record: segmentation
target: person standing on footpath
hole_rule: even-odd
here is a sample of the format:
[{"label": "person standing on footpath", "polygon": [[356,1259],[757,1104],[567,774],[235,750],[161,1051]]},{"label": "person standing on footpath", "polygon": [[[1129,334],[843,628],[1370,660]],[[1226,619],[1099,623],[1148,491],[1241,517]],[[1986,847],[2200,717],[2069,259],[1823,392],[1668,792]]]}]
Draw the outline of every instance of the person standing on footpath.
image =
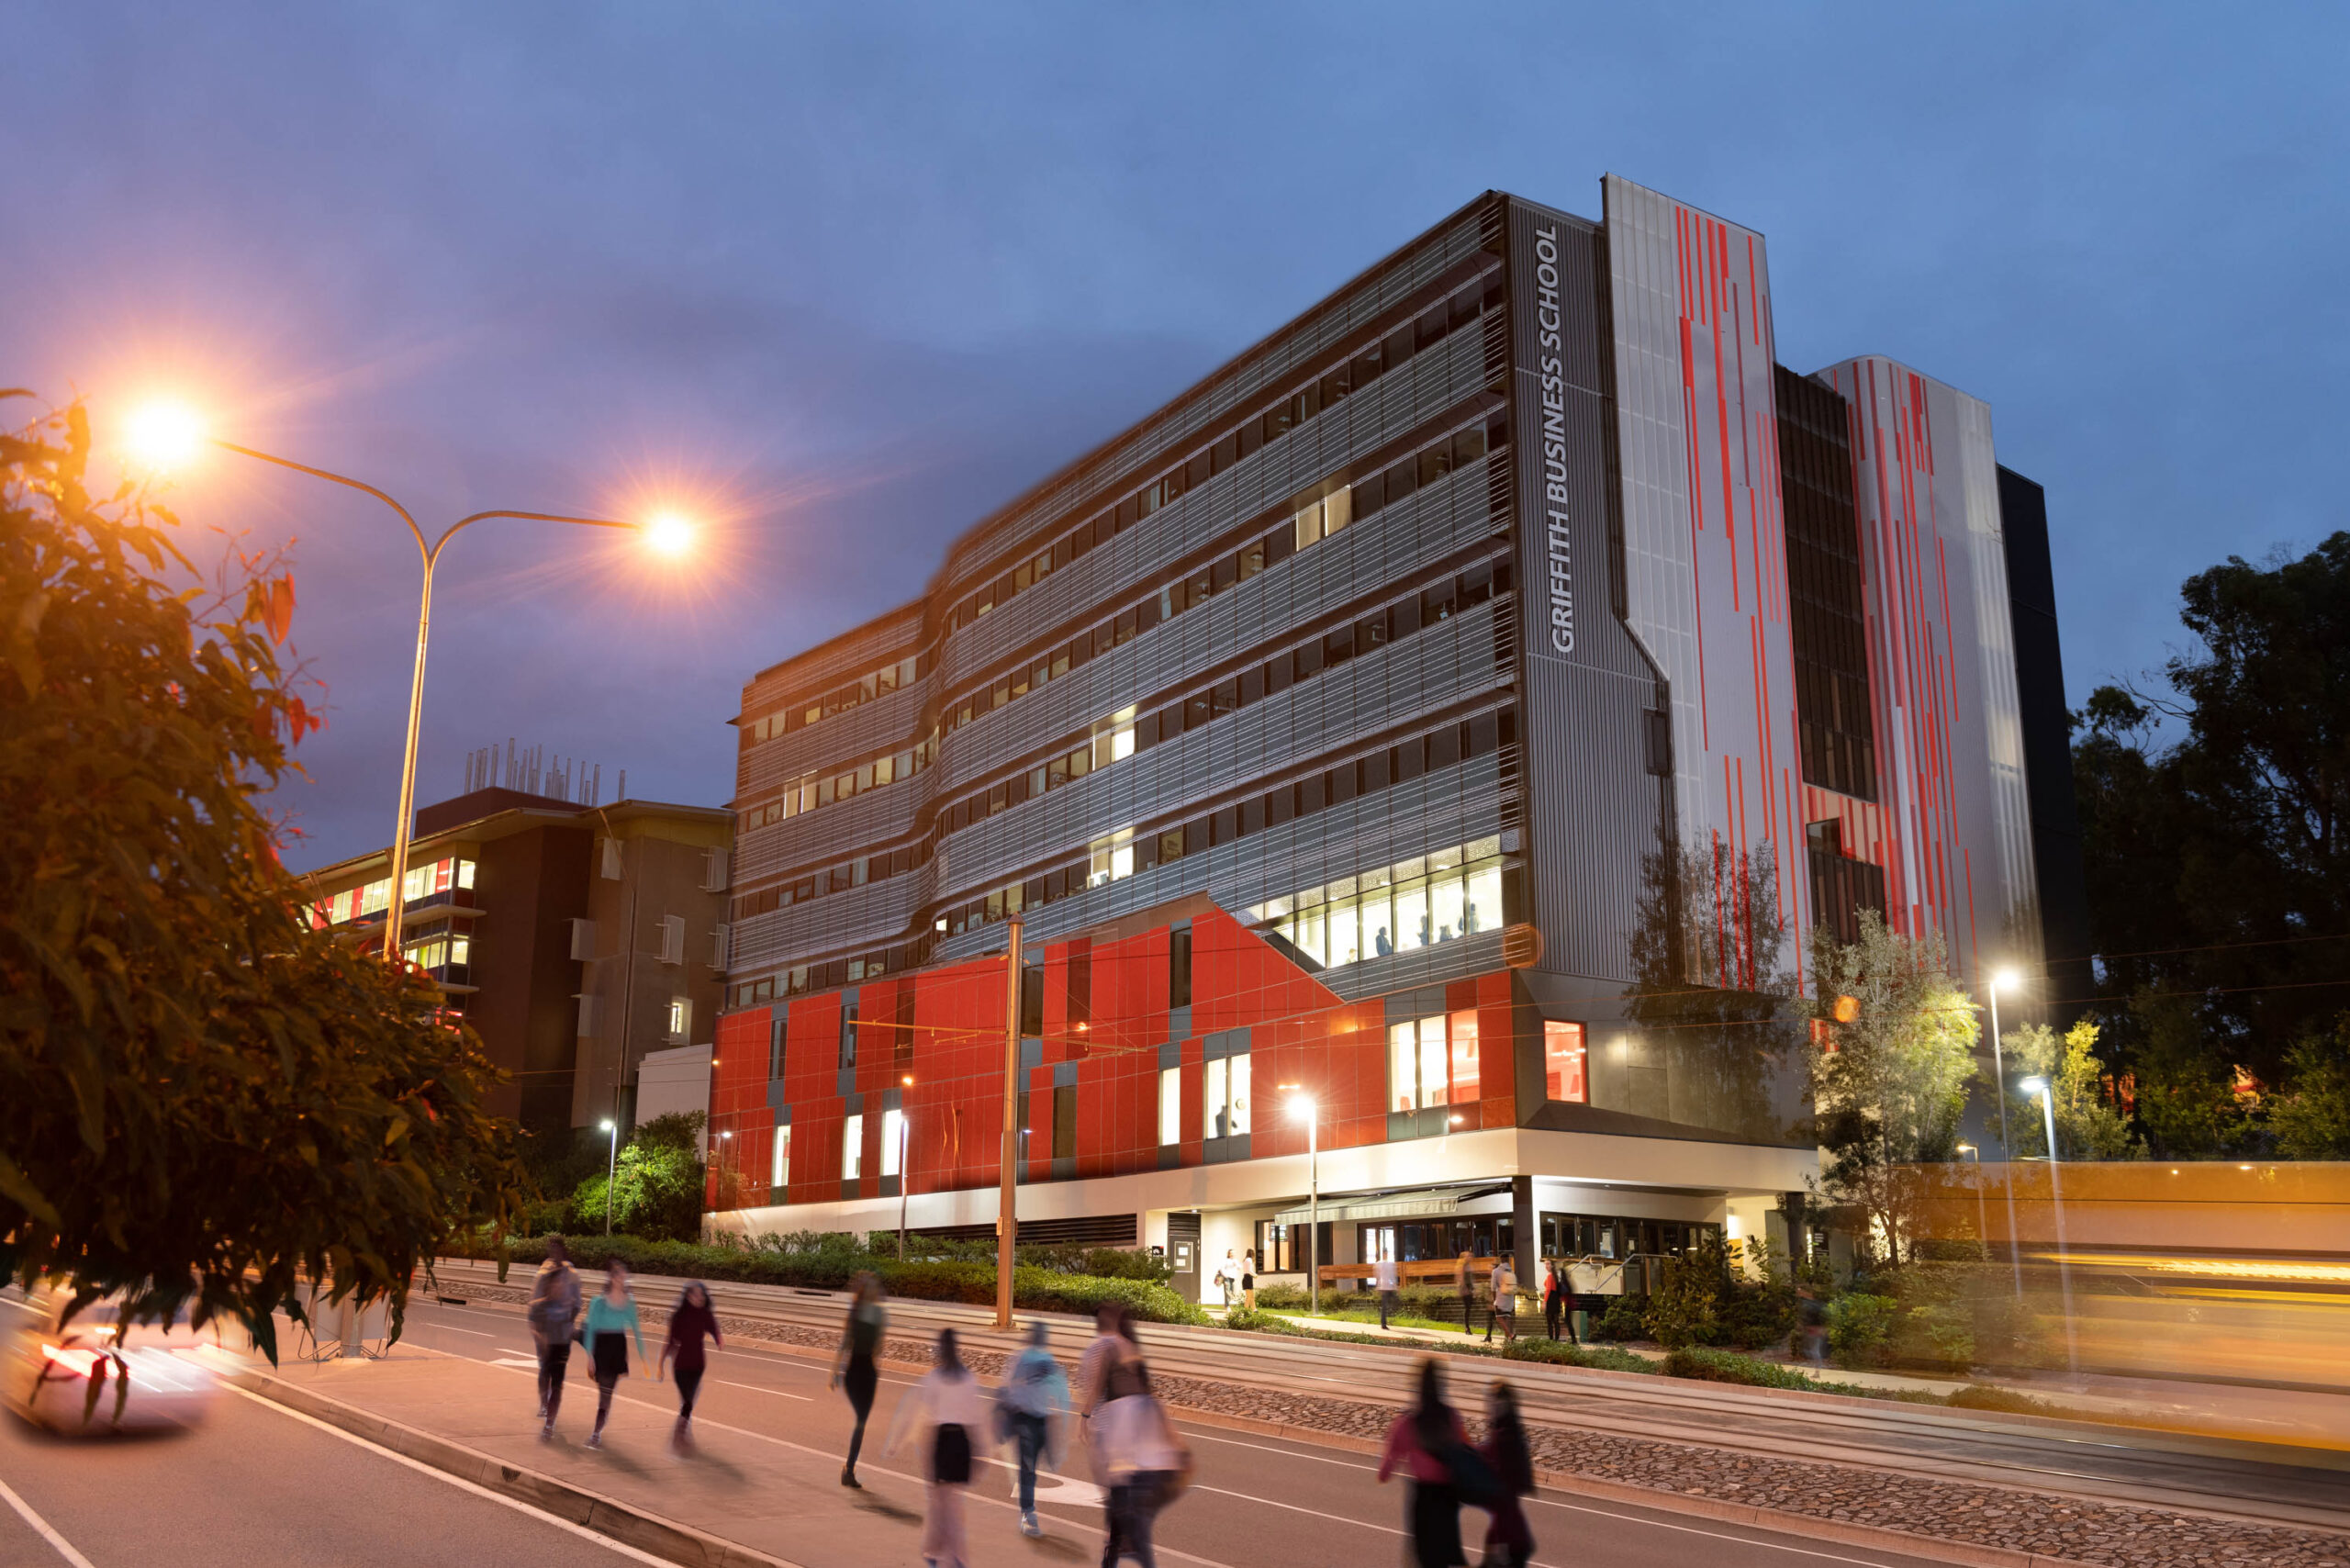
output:
[{"label": "person standing on footpath", "polygon": [[579,1278],[568,1260],[567,1249],[561,1236],[550,1235],[544,1240],[545,1259],[535,1274],[527,1313],[537,1352],[541,1441],[552,1441],[581,1303]]},{"label": "person standing on footpath", "polygon": [[1466,1568],[1460,1527],[1460,1501],[1455,1492],[1449,1457],[1467,1449],[1467,1432],[1459,1416],[1443,1398],[1441,1372],[1432,1357],[1420,1362],[1417,1399],[1414,1407],[1399,1416],[1389,1429],[1376,1477],[1382,1484],[1400,1469],[1408,1475],[1407,1525],[1415,1568]]},{"label": "person standing on footpath", "polygon": [[[1543,1298],[1546,1326],[1549,1338],[1554,1342],[1558,1340],[1566,1304],[1564,1288],[1556,1260],[1547,1263],[1543,1290]],[[1571,1323],[1568,1329],[1572,1339],[1572,1330]]]},{"label": "person standing on footpath", "polygon": [[1490,1519],[1484,1544],[1484,1568],[1524,1568],[1531,1562],[1535,1542],[1519,1500],[1535,1490],[1529,1447],[1521,1423],[1515,1389],[1506,1382],[1496,1382],[1487,1391],[1485,1410],[1488,1437],[1477,1451],[1494,1476],[1495,1495],[1485,1501]]},{"label": "person standing on footpath", "polygon": [[706,1369],[705,1338],[714,1346],[722,1347],[722,1340],[706,1285],[698,1280],[686,1284],[670,1316],[667,1337],[660,1361],[665,1370],[674,1361],[680,1409],[672,1438],[673,1450],[686,1453],[693,1448],[690,1424],[699,1388]]},{"label": "person standing on footpath", "polygon": [[877,1359],[888,1326],[881,1285],[875,1274],[862,1271],[851,1281],[852,1299],[829,1386],[845,1389],[856,1417],[840,1484],[853,1489],[862,1489],[855,1473],[878,1382]]},{"label": "person standing on footpath", "polygon": [[1491,1301],[1485,1341],[1490,1344],[1496,1322],[1504,1327],[1504,1345],[1514,1342],[1516,1303],[1514,1267],[1505,1252],[1498,1257],[1492,1267],[1490,1279]]},{"label": "person standing on footpath", "polygon": [[1381,1329],[1388,1329],[1390,1315],[1400,1315],[1399,1279],[1399,1267],[1393,1258],[1382,1258],[1373,1263],[1374,1284],[1378,1296]]},{"label": "person standing on footpath", "polygon": [[1235,1293],[1242,1275],[1242,1270],[1235,1250],[1228,1248],[1225,1258],[1216,1269],[1216,1279],[1221,1287],[1224,1305],[1227,1311],[1235,1305]]},{"label": "person standing on footpath", "polygon": [[1456,1289],[1462,1305],[1464,1336],[1474,1332],[1473,1315],[1474,1295],[1473,1265],[1471,1250],[1464,1247],[1460,1255],[1456,1270]]},{"label": "person standing on footpath", "polygon": [[639,1356],[647,1358],[637,1307],[628,1285],[628,1266],[616,1257],[607,1262],[605,1286],[588,1307],[583,1338],[599,1389],[599,1403],[594,1427],[585,1445],[592,1450],[602,1448],[602,1436],[617,1384],[628,1372],[627,1338],[632,1334]]},{"label": "person standing on footpath", "polygon": [[1068,1383],[1049,1350],[1047,1326],[1039,1320],[1029,1325],[1026,1345],[1007,1370],[997,1392],[998,1437],[1015,1443],[1021,1529],[1032,1539],[1043,1533],[1034,1509],[1038,1457],[1059,1447],[1054,1440],[1057,1420],[1065,1417],[1069,1403]]},{"label": "person standing on footpath", "polygon": [[1244,1254],[1240,1281],[1244,1308],[1250,1313],[1256,1312],[1257,1284],[1256,1281],[1257,1253],[1252,1248]]},{"label": "person standing on footpath", "polygon": [[884,1452],[894,1452],[904,1430],[919,1417],[933,1428],[929,1447],[927,1506],[921,1548],[925,1562],[934,1568],[968,1568],[963,1494],[969,1482],[986,1417],[977,1382],[960,1359],[957,1336],[951,1328],[939,1331],[934,1369],[910,1388],[896,1411]]}]

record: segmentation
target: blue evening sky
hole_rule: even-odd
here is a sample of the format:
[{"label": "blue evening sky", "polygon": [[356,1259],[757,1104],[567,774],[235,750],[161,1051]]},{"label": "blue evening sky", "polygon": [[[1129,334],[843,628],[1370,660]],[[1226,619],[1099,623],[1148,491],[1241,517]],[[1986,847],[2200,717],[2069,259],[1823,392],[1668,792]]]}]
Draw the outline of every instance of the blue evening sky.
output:
[{"label": "blue evening sky", "polygon": [[[2048,486],[2070,692],[2146,667],[2175,640],[2177,581],[2225,554],[2308,545],[2350,521],[2342,501],[2349,10],[2311,6],[1297,6],[254,5],[77,4],[16,7],[0,56],[0,383],[87,398],[100,423],[151,389],[174,388],[214,409],[220,434],[371,479],[433,518],[487,507],[613,511],[674,494],[723,520],[692,567],[652,569],[584,530],[495,522],[453,546],[437,610],[420,800],[456,792],[466,749],[511,737],[628,771],[632,795],[719,804],[731,794],[739,687],[760,667],[917,592],[950,536],[1489,186],[1597,217],[1599,176],[1615,171],[1767,234],[1782,359],[1804,371],[1861,351],[1893,355],[1990,401],[2001,458]],[[295,637],[330,716],[279,803],[306,834],[297,868],[386,841],[414,616],[414,553],[375,504],[225,457],[181,480],[174,504],[196,525],[294,545],[302,600]]]}]

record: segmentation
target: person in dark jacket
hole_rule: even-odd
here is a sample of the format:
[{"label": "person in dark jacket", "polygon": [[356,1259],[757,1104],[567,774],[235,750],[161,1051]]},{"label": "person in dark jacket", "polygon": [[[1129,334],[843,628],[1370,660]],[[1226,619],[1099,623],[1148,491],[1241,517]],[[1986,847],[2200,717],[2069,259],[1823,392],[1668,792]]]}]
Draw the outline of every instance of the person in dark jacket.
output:
[{"label": "person in dark jacket", "polygon": [[669,1319],[667,1338],[660,1358],[664,1370],[673,1363],[681,1408],[672,1438],[672,1448],[682,1453],[693,1447],[690,1424],[699,1384],[706,1370],[705,1338],[712,1346],[723,1346],[706,1285],[695,1280],[685,1286]]},{"label": "person in dark jacket", "polygon": [[1531,1562],[1535,1544],[1519,1499],[1535,1490],[1530,1451],[1520,1420],[1515,1391],[1507,1382],[1497,1382],[1489,1388],[1486,1400],[1487,1438],[1478,1450],[1497,1483],[1501,1495],[1489,1503],[1490,1520],[1485,1540],[1484,1568],[1523,1568]]},{"label": "person in dark jacket", "polygon": [[544,1240],[545,1259],[535,1276],[527,1312],[537,1352],[541,1441],[553,1441],[575,1330],[582,1305],[579,1278],[568,1260],[566,1246],[560,1236],[550,1235]]},{"label": "person in dark jacket", "polygon": [[862,1489],[855,1473],[878,1382],[877,1360],[888,1325],[882,1288],[876,1275],[868,1271],[858,1273],[851,1283],[853,1295],[831,1380],[831,1386],[845,1389],[856,1417],[841,1480],[843,1486]]},{"label": "person in dark jacket", "polygon": [[1399,1469],[1407,1473],[1411,1483],[1407,1516],[1415,1568],[1466,1568],[1460,1527],[1460,1502],[1448,1456],[1468,1446],[1467,1433],[1460,1417],[1444,1399],[1439,1364],[1431,1357],[1420,1364],[1417,1398],[1413,1408],[1399,1416],[1390,1428],[1376,1477],[1382,1484]]}]

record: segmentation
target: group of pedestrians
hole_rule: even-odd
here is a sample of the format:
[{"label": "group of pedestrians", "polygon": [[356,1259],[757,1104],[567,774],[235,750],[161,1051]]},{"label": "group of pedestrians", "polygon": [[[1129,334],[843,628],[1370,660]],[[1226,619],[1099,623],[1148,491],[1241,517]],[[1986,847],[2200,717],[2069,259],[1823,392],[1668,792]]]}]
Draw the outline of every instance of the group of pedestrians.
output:
[{"label": "group of pedestrians", "polygon": [[1484,1568],[1521,1568],[1530,1562],[1535,1544],[1520,1501],[1534,1486],[1531,1459],[1511,1384],[1497,1381],[1486,1391],[1484,1442],[1472,1445],[1461,1417],[1445,1399],[1440,1367],[1431,1358],[1420,1365],[1416,1400],[1390,1428],[1377,1474],[1382,1484],[1400,1471],[1408,1480],[1406,1518],[1416,1568],[1463,1568],[1466,1562],[1459,1512],[1464,1505],[1486,1511],[1489,1519],[1484,1543]]},{"label": "group of pedestrians", "polygon": [[1225,1307],[1228,1310],[1235,1306],[1237,1292],[1239,1305],[1252,1314],[1256,1309],[1257,1282],[1257,1252],[1251,1248],[1244,1257],[1228,1248],[1225,1260],[1218,1265],[1214,1277],[1221,1287]]},{"label": "group of pedestrians", "polygon": [[[616,1387],[629,1372],[628,1344],[632,1338],[640,1359],[649,1359],[626,1265],[616,1258],[607,1263],[605,1286],[582,1307],[582,1288],[562,1237],[551,1236],[545,1239],[546,1258],[535,1274],[527,1313],[537,1352],[540,1440],[553,1442],[573,1344],[584,1349],[599,1394],[597,1413],[585,1446],[600,1450]],[[723,1344],[706,1285],[688,1281],[669,1315],[668,1334],[652,1373],[657,1382],[674,1366],[680,1406],[671,1442],[681,1452],[692,1448],[691,1417],[707,1363],[705,1342]]]}]

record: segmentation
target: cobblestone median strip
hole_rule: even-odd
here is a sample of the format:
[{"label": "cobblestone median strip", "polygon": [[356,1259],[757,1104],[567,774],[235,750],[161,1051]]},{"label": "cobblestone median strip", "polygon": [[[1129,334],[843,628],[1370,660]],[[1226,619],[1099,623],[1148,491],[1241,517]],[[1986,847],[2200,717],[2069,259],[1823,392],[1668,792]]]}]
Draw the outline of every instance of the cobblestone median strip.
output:
[{"label": "cobblestone median strip", "polygon": [[[1668,1441],[1529,1424],[1528,1433],[1536,1465],[1571,1490],[1579,1477],[1606,1483],[1606,1495],[1671,1509],[1684,1501],[1717,1518],[1737,1517],[1762,1527],[1801,1530],[1807,1520],[1844,1527],[1889,1548],[1946,1557],[1941,1547],[1957,1548],[1960,1560],[1990,1565],[2063,1562],[2165,1568],[2220,1563],[2229,1568],[2350,1568],[2350,1538],[2311,1529],[2253,1524],[2146,1506],[2106,1504],[2025,1489],[1947,1482],[1836,1463],[1778,1458]],[[1323,1434],[1377,1445],[1398,1412],[1392,1405],[1276,1391],[1169,1374],[1153,1376],[1161,1398],[1181,1410],[1293,1431],[1303,1439]],[[798,1325],[721,1316],[722,1328],[729,1335],[831,1352],[839,1336]],[[920,1369],[930,1365],[934,1350],[928,1342],[892,1337],[884,1343],[884,1358]],[[980,1376],[1000,1375],[1007,1357],[968,1346],[962,1359]],[[476,1286],[472,1297],[524,1302],[526,1293]],[[647,1308],[645,1322],[666,1321],[666,1311]]]}]

